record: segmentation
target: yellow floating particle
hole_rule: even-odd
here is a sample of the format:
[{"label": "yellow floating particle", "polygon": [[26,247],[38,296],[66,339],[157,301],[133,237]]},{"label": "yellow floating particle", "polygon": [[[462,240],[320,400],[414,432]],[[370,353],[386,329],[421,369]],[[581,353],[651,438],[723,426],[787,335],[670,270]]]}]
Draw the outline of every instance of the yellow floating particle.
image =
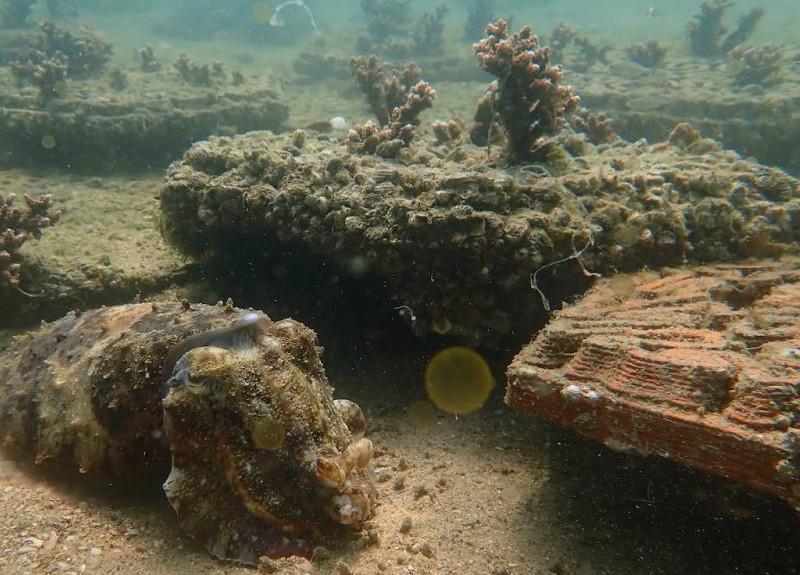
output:
[{"label": "yellow floating particle", "polygon": [[44,135],[41,139],[41,146],[46,149],[53,149],[56,145],[56,138],[51,135]]},{"label": "yellow floating particle", "polygon": [[411,404],[408,409],[407,414],[411,424],[418,427],[430,426],[434,424],[436,420],[436,413],[434,407],[429,401],[423,400],[419,400]]},{"label": "yellow floating particle", "polygon": [[495,382],[488,365],[481,355],[467,347],[453,346],[438,352],[429,362],[425,372],[425,384],[427,393],[432,402],[441,410],[453,414],[468,414],[478,410],[484,405],[495,385]]},{"label": "yellow floating particle", "polygon": [[252,6],[252,16],[256,23],[266,25],[270,24],[271,19],[274,11],[274,8],[271,2],[258,2]]}]

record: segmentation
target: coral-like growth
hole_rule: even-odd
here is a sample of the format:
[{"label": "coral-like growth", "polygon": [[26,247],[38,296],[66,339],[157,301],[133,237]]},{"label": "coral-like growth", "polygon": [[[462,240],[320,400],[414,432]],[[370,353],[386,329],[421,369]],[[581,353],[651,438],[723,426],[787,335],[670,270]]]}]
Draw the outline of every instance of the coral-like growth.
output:
[{"label": "coral-like growth", "polygon": [[15,204],[15,194],[4,196],[0,193],[0,289],[19,284],[22,265],[19,250],[29,237],[41,238],[41,229],[49,226],[58,220],[60,213],[56,211],[50,211],[51,203],[51,196],[45,195],[35,199],[25,195],[24,200],[25,205],[20,207]]},{"label": "coral-like growth", "polygon": [[513,163],[545,160],[552,150],[548,137],[557,134],[564,124],[565,115],[577,108],[579,100],[570,87],[562,83],[562,72],[560,67],[550,65],[550,48],[540,46],[538,38],[527,25],[518,33],[510,34],[506,22],[501,19],[487,27],[487,37],[474,46],[481,68],[498,78],[496,89],[492,91],[494,113],[505,130],[507,142],[508,160]]},{"label": "coral-like growth", "polygon": [[86,28],[82,28],[75,32],[70,31],[46,20],[40,27],[41,34],[34,39],[28,51],[12,64],[12,72],[18,81],[30,82],[40,87],[41,97],[45,100],[57,94],[58,90],[51,89],[68,77],[85,77],[98,75],[106,65],[112,53],[112,46],[99,35]]},{"label": "coral-like growth", "polygon": [[374,37],[382,37],[398,33],[403,31],[404,23],[409,20],[410,12],[410,0],[361,0],[361,8],[367,20],[369,34]]},{"label": "coral-like growth", "polygon": [[25,27],[28,23],[28,18],[30,17],[35,0],[6,0],[0,7],[0,27],[7,28],[20,28]]},{"label": "coral-like growth", "polygon": [[181,78],[186,82],[194,86],[203,86],[208,87],[212,85],[212,68],[207,64],[200,65],[193,62],[187,54],[181,53],[173,64],[173,66],[178,72]]},{"label": "coral-like growth", "polygon": [[734,48],[747,40],[764,14],[764,9],[759,7],[754,8],[741,17],[735,29],[729,33],[723,22],[724,14],[733,4],[733,0],[705,0],[701,6],[700,14],[695,15],[688,25],[688,36],[691,49],[693,54],[704,57],[718,57],[726,54]]},{"label": "coral-like growth", "polygon": [[415,51],[421,54],[436,54],[441,52],[444,42],[444,20],[449,10],[445,4],[438,4],[431,10],[424,13],[417,22],[412,33]]},{"label": "coral-like growth", "polygon": [[552,31],[549,38],[549,46],[551,51],[551,55],[558,61],[562,61],[566,50],[573,41],[577,35],[577,30],[571,27],[564,22],[560,22]]},{"label": "coral-like growth", "polygon": [[580,56],[573,66],[577,69],[585,70],[591,67],[597,63],[609,64],[607,54],[611,46],[599,46],[586,36],[578,35],[574,38],[574,43]]},{"label": "coral-like growth", "polygon": [[[549,40],[552,60],[556,61],[561,64],[568,63],[569,67],[579,70],[587,70],[597,63],[608,64],[608,52],[611,46],[600,46],[573,28],[562,22],[558,24],[551,34]],[[568,55],[568,50],[571,46],[575,47]]]},{"label": "coral-like growth", "polygon": [[129,84],[128,76],[126,72],[120,68],[116,67],[111,69],[109,76],[110,84],[113,90],[119,92],[123,91],[128,88]]},{"label": "coral-like growth", "polygon": [[584,134],[591,143],[596,144],[608,143],[620,139],[613,128],[609,116],[603,113],[594,112],[586,108],[580,108],[571,115],[571,123],[575,130]]},{"label": "coral-like growth", "polygon": [[391,124],[381,129],[370,120],[364,124],[360,124],[350,130],[348,138],[348,148],[354,152],[364,154],[375,154],[387,158],[396,158],[401,149],[408,146],[414,137],[414,127],[410,125]]},{"label": "coral-like growth", "polygon": [[435,121],[430,125],[438,144],[443,144],[447,145],[461,142],[465,131],[465,126],[463,120],[456,118],[446,122],[440,121]]},{"label": "coral-like growth", "polygon": [[106,65],[112,55],[112,45],[100,35],[85,27],[73,32],[57,25],[52,22],[46,21],[41,24],[40,29],[42,34],[36,40],[35,49],[45,54],[49,57],[53,57],[57,52],[61,52],[67,59],[69,75],[73,77],[85,77],[94,76],[100,73]]},{"label": "coral-like growth", "polygon": [[387,72],[387,66],[373,55],[368,57],[354,58],[351,62],[351,70],[362,91],[366,95],[371,110],[381,126],[388,124],[395,108],[403,105],[412,88],[421,80],[421,69],[417,66],[411,63],[401,70],[393,69]]},{"label": "coral-like growth", "polygon": [[436,96],[435,90],[426,81],[419,81],[407,93],[403,102],[400,106],[394,107],[390,123],[399,123],[403,125],[410,125],[415,126],[419,124],[419,116],[422,111],[431,107]]},{"label": "coral-like growth", "polygon": [[38,99],[40,103],[45,103],[56,97],[63,95],[65,84],[68,74],[68,59],[61,52],[57,51],[50,57],[39,51],[33,53],[33,57],[24,62],[19,62],[11,64],[11,71],[20,85],[28,83],[36,86],[39,90]]},{"label": "coral-like growth", "polygon": [[137,51],[137,55],[139,62],[140,69],[145,72],[155,72],[161,69],[161,64],[156,57],[153,46],[148,44]]},{"label": "coral-like growth", "polygon": [[496,6],[496,0],[474,0],[469,10],[464,29],[464,38],[466,41],[473,42],[480,39],[484,31],[487,24],[496,20],[495,10]]},{"label": "coral-like growth", "polygon": [[736,64],[737,71],[734,76],[733,81],[734,85],[741,87],[749,85],[766,85],[779,82],[782,78],[782,67],[785,60],[785,55],[783,47],[773,44],[756,47],[750,46],[738,46],[730,52],[730,56]]},{"label": "coral-like growth", "polygon": [[656,68],[662,65],[665,59],[667,51],[666,47],[656,40],[652,39],[645,43],[632,44],[626,47],[626,52],[632,61],[641,66],[648,68]]},{"label": "coral-like growth", "polygon": [[736,28],[723,39],[721,46],[722,53],[726,54],[749,39],[764,14],[765,10],[760,7],[756,7],[741,16]]},{"label": "coral-like growth", "polygon": [[449,10],[445,4],[439,4],[415,19],[411,13],[409,0],[362,0],[361,7],[367,19],[366,34],[359,36],[356,43],[356,50],[361,53],[378,53],[395,58],[405,58],[416,55],[438,54],[443,46],[444,19]]},{"label": "coral-like growth", "polygon": [[717,56],[720,50],[720,40],[727,31],[722,22],[725,11],[733,4],[732,0],[705,0],[701,6],[700,14],[695,15],[688,25],[688,36],[692,52],[699,56]]},{"label": "coral-like growth", "polygon": [[351,150],[360,153],[376,154],[387,158],[396,158],[402,148],[409,146],[414,136],[414,126],[419,124],[419,115],[423,110],[432,106],[436,93],[427,82],[419,81],[407,92],[402,103],[393,108],[390,120],[386,125],[380,128],[371,122],[357,126],[349,132],[348,145]]}]

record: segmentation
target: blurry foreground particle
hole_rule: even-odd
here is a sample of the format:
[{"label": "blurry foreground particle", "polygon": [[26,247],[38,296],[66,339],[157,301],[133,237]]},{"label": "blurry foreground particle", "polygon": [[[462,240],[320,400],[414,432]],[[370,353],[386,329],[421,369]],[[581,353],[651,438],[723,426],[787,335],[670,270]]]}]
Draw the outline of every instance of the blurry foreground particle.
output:
[{"label": "blurry foreground particle", "polygon": [[44,135],[41,139],[41,146],[46,149],[53,149],[56,145],[56,139],[51,135]]},{"label": "blurry foreground particle", "polygon": [[452,414],[468,414],[478,410],[484,405],[494,387],[495,383],[488,365],[481,355],[467,347],[453,346],[439,352],[429,361],[425,374],[425,385],[429,398],[439,409]]}]

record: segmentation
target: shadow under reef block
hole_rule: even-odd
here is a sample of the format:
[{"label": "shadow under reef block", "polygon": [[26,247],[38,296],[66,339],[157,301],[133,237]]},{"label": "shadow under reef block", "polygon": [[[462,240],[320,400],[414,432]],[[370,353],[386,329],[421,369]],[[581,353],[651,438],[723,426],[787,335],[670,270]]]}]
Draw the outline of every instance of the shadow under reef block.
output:
[{"label": "shadow under reef block", "polygon": [[267,80],[249,79],[244,84],[217,81],[207,86],[189,85],[174,77],[174,71],[167,69],[156,72],[125,69],[126,87],[120,91],[115,90],[112,75],[82,79],[68,78],[54,89],[52,96],[43,101],[39,92],[32,86],[20,88],[5,69],[0,69],[0,167],[50,166],[92,173],[120,170],[163,169],[195,141],[222,132],[230,134],[253,129],[280,130],[288,117],[288,107],[278,101]]},{"label": "shadow under reef block", "polygon": [[615,132],[629,140],[645,138],[652,142],[663,140],[677,122],[690,122],[705,136],[719,141],[724,147],[755,158],[763,163],[780,167],[796,175],[800,174],[800,80],[796,74],[791,74],[788,58],[769,64],[774,73],[763,81],[753,81],[743,86],[747,66],[732,59],[727,66],[713,60],[674,56],[668,56],[663,64],[652,70],[621,59],[620,53],[615,55],[609,66],[615,82],[606,82],[596,71],[586,73],[566,67],[572,85],[581,96],[582,104],[594,111],[607,113],[613,118]]},{"label": "shadow under reef block", "polygon": [[[796,252],[800,234],[800,183],[782,172],[739,159],[734,153],[721,151],[711,141],[699,139],[679,148],[694,134],[687,126],[685,138],[676,133],[674,143],[652,145],[617,143],[595,148],[585,143],[586,154],[572,161],[566,175],[554,176],[536,165],[502,170],[487,164],[485,150],[467,144],[459,148],[459,162],[422,140],[403,150],[400,161],[349,153],[345,144],[308,133],[278,135],[262,132],[215,138],[194,145],[169,171],[160,196],[162,231],[169,242],[191,257],[229,262],[238,257],[255,267],[270,254],[290,252],[308,257],[307,269],[326,269],[344,281],[360,277],[380,280],[397,308],[404,309],[416,333],[444,333],[474,341],[486,341],[528,331],[535,322],[544,320],[545,294],[554,304],[585,289],[590,271],[601,272],[681,263],[686,260],[713,261]],[[313,295],[335,303],[338,291]]]},{"label": "shadow under reef block", "polygon": [[507,404],[514,409],[567,426],[614,449],[657,455],[775,494],[800,510],[800,413],[797,387],[800,380],[800,259],[786,258],[774,261],[765,260],[621,275],[600,282],[579,302],[556,313],[550,323],[519,353],[508,368]]}]

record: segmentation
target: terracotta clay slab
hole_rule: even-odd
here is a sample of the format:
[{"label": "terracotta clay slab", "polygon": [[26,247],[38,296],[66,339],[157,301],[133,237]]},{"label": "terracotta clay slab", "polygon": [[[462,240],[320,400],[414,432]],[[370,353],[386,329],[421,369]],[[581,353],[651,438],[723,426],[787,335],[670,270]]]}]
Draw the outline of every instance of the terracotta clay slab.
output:
[{"label": "terracotta clay slab", "polygon": [[698,267],[632,275],[620,275],[600,282],[578,303],[555,313],[549,324],[517,356],[508,369],[507,403],[514,409],[573,428],[582,435],[601,441],[610,448],[657,455],[773,493],[800,509],[800,259]]}]

